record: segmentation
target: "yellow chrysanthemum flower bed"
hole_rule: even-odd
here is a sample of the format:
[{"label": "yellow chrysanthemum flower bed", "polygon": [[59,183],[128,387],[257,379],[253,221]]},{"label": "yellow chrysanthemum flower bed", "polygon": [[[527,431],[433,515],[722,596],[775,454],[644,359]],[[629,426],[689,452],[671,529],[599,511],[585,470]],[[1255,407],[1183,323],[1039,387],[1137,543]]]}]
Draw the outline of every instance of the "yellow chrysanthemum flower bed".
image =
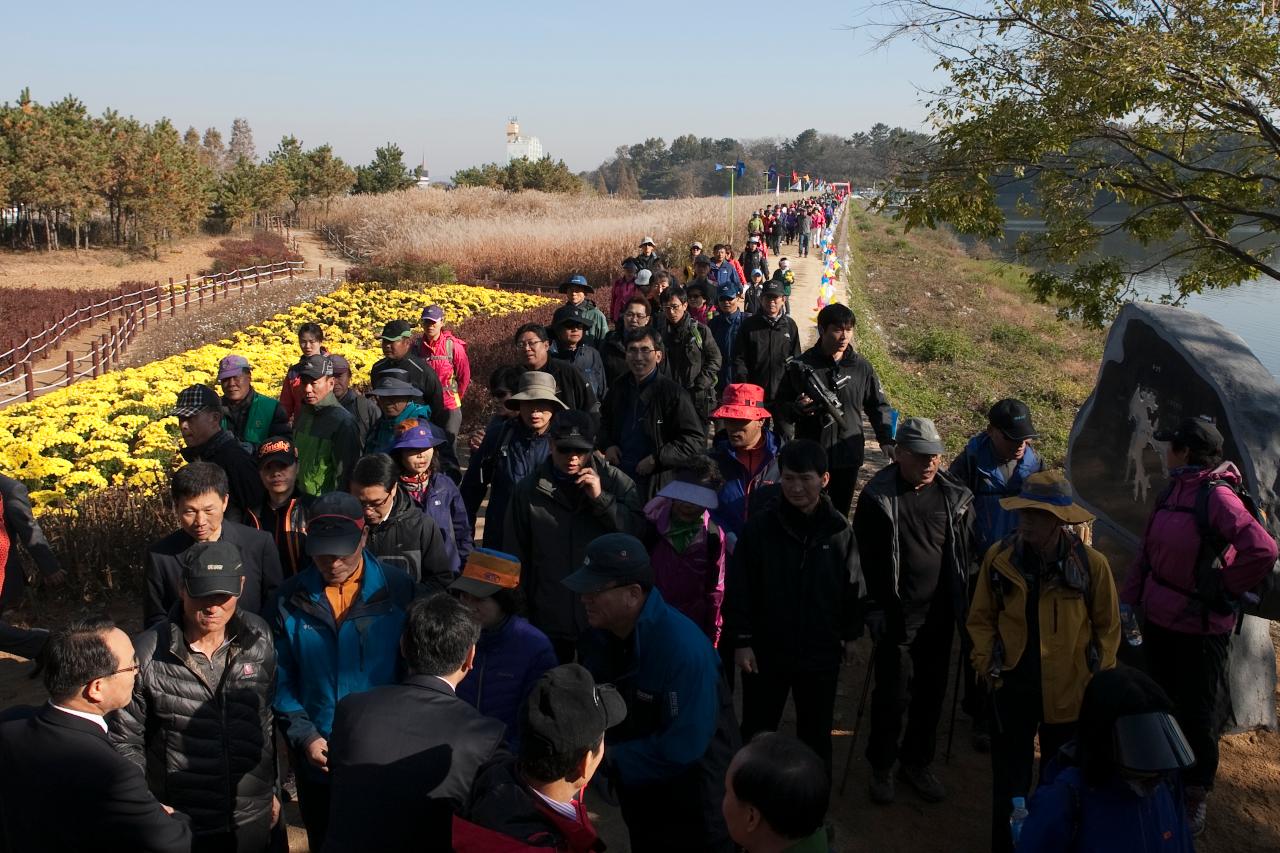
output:
[{"label": "yellow chrysanthemum flower bed", "polygon": [[42,396],[34,401],[0,410],[0,470],[26,483],[37,508],[75,503],[77,496],[121,484],[146,491],[164,482],[181,442],[176,420],[168,415],[180,390],[195,383],[214,384],[219,360],[230,353],[243,355],[253,364],[255,388],[270,395],[277,394],[288,368],[299,359],[295,329],[303,322],[317,322],[324,330],[327,350],[347,357],[357,382],[367,379],[369,369],[381,356],[378,335],[386,321],[403,318],[415,323],[424,307],[436,303],[444,309],[446,325],[455,326],[476,315],[496,316],[552,304],[554,300],[523,293],[456,284],[427,287],[420,290],[386,290],[376,286],[347,284],[327,295],[305,302],[230,337],[140,367],[117,371]]}]

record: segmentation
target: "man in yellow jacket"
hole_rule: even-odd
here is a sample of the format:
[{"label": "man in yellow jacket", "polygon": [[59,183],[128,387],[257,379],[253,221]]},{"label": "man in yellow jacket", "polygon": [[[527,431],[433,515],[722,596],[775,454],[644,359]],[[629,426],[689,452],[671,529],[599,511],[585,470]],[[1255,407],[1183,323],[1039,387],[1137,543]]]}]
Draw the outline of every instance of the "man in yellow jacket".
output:
[{"label": "man in yellow jacket", "polygon": [[1034,741],[1038,735],[1043,766],[1073,734],[1086,684],[1094,672],[1114,667],[1121,632],[1115,585],[1105,556],[1083,543],[1066,525],[1088,522],[1094,518],[1074,501],[1071,485],[1059,471],[1045,471],[1027,477],[1019,495],[999,501],[1003,509],[1018,511],[1018,527],[1012,534],[991,546],[984,558],[966,625],[973,644],[971,656],[975,670],[992,691],[993,725],[992,755],[993,775],[992,851],[1000,853],[1013,849],[1008,823],[1012,798],[1028,796],[1032,775]]}]

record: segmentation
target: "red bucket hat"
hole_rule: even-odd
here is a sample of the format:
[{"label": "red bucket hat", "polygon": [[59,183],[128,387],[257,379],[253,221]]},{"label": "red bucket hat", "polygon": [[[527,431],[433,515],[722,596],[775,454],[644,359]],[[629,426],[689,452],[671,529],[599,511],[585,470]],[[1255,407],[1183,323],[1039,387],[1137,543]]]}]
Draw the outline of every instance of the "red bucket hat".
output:
[{"label": "red bucket hat", "polygon": [[724,389],[721,406],[712,413],[712,417],[757,420],[761,420],[771,417],[770,412],[764,408],[764,389],[758,385],[743,383],[728,384]]}]

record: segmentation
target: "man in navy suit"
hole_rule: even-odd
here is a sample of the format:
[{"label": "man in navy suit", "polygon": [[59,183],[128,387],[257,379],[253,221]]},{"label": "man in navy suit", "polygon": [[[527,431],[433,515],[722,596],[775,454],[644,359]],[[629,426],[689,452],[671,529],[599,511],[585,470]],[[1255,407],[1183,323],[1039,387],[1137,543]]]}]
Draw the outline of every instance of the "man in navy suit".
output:
[{"label": "man in navy suit", "polygon": [[191,850],[191,833],[186,821],[174,817],[149,792],[142,771],[110,746],[104,715],[129,704],[138,667],[131,640],[108,619],[79,620],[49,639],[43,676],[51,701],[42,707],[21,706],[8,709],[0,716],[0,853],[72,851],[162,853]]}]

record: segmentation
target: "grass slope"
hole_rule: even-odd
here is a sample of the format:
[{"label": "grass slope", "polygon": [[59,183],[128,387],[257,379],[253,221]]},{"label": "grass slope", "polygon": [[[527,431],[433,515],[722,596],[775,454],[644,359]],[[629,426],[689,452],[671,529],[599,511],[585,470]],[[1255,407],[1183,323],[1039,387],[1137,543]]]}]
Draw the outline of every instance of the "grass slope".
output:
[{"label": "grass slope", "polygon": [[1093,386],[1102,351],[1104,333],[1057,319],[1052,306],[1036,304],[1025,283],[1024,269],[1003,262],[971,259],[954,236],[937,230],[903,233],[899,223],[857,208],[852,201],[847,227],[849,303],[859,318],[858,350],[874,364],[891,402],[905,416],[932,417],[952,452],[958,452],[971,434],[984,428],[989,405],[1004,397],[1015,397],[1029,404],[1041,436],[1037,447],[1049,466],[1062,465],[1072,420]]}]

